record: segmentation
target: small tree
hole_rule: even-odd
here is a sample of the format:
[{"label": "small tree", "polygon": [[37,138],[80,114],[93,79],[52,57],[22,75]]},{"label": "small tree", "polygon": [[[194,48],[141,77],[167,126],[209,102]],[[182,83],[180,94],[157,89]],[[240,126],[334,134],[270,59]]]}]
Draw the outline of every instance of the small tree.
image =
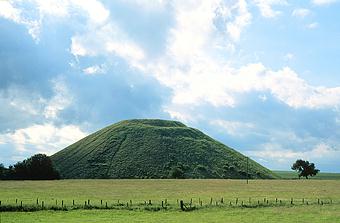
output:
[{"label": "small tree", "polygon": [[5,173],[6,169],[2,163],[0,163],[0,179],[4,178]]},{"label": "small tree", "polygon": [[308,176],[314,176],[321,170],[316,169],[314,163],[309,163],[309,161],[305,161],[305,160],[298,159],[293,165],[291,168],[293,170],[297,171],[299,174],[299,178],[304,177],[307,179],[308,179]]}]

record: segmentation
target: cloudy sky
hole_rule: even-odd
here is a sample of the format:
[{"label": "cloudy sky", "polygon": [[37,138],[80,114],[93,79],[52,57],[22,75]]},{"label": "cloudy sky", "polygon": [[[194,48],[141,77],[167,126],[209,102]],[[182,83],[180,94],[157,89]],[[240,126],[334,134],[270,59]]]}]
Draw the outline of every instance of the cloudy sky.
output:
[{"label": "cloudy sky", "polygon": [[174,119],[196,128],[249,156],[270,169],[288,170],[293,161],[299,158],[308,159],[323,171],[340,172],[340,14],[340,1],[334,0],[117,0],[0,0],[0,163],[8,165],[38,152],[52,154],[92,132],[123,119],[138,118],[151,118]]}]

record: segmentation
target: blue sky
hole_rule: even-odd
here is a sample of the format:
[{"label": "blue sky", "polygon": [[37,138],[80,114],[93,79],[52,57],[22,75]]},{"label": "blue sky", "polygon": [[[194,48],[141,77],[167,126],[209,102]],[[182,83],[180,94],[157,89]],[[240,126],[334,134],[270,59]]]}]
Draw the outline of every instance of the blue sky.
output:
[{"label": "blue sky", "polygon": [[292,162],[299,158],[311,160],[321,171],[340,172],[340,42],[340,0],[287,1],[283,0],[153,0],[119,0],[115,1],[97,0],[34,0],[22,1],[0,0],[0,163],[8,165],[39,152],[53,154],[90,133],[120,120],[134,118],[151,118],[174,119],[196,128],[249,156],[270,169],[289,170]]}]

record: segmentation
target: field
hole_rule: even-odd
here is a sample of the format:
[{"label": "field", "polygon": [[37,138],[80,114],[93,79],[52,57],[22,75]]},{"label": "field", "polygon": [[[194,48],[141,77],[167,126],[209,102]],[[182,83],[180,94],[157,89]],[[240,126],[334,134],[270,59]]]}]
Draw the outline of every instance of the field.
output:
[{"label": "field", "polygon": [[[320,172],[315,176],[309,179],[318,180],[340,180],[340,173],[326,173]],[[296,172],[292,171],[272,171],[283,179],[298,179],[298,175]]]},{"label": "field", "polygon": [[[22,201],[24,205],[35,205],[38,197],[39,206],[43,200],[46,206],[56,204],[61,205],[61,199],[66,207],[71,207],[74,199],[76,204],[83,205],[85,201],[90,200],[92,206],[100,206],[102,201],[116,207],[118,202],[122,205],[122,209],[114,210],[83,209],[63,211],[12,212],[1,212],[1,223],[10,222],[149,222],[278,222],[340,222],[340,181],[334,180],[251,180],[248,185],[245,180],[61,180],[59,181],[0,181],[0,199],[3,205],[18,205]],[[177,200],[184,200],[187,205],[192,198],[192,205],[199,208],[189,212],[184,212],[180,210]],[[168,209],[144,209],[144,202],[152,202],[151,207],[161,207],[161,202],[167,199]],[[129,207],[135,207],[134,211],[123,207],[127,204],[133,204]],[[275,203],[276,197],[281,203]],[[225,200],[221,205],[221,198]],[[291,198],[293,198],[293,204],[291,204]],[[202,200],[202,206],[198,203]]]}]

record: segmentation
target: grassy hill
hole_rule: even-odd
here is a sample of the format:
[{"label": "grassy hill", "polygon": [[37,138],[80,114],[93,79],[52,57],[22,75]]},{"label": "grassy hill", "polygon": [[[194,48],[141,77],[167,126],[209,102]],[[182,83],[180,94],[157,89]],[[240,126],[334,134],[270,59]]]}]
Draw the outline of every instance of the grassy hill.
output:
[{"label": "grassy hill", "polygon": [[[62,178],[246,178],[247,174],[247,166],[246,157],[236,151],[213,139],[196,129],[188,127],[179,122],[173,121],[143,119],[145,120],[128,120],[117,123],[102,129],[86,137],[55,154],[51,157]],[[265,168],[249,158],[249,174],[250,178],[276,178],[276,174]]]}]

